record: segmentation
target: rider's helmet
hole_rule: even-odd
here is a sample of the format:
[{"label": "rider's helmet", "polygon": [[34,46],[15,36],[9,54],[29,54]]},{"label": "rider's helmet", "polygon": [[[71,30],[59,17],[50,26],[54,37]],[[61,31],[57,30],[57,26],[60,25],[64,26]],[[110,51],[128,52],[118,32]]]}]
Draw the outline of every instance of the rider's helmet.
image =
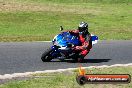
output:
[{"label": "rider's helmet", "polygon": [[85,22],[81,22],[78,27],[79,32],[86,34],[84,33],[87,32],[88,32],[88,24]]}]

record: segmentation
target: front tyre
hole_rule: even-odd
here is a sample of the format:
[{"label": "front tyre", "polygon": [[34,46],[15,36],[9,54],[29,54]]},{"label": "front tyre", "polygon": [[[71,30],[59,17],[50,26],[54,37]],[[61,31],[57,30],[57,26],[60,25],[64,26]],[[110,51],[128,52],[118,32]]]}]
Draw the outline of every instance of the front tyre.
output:
[{"label": "front tyre", "polygon": [[50,62],[53,58],[50,54],[52,51],[52,49],[50,48],[48,49],[42,54],[41,59],[43,62]]}]

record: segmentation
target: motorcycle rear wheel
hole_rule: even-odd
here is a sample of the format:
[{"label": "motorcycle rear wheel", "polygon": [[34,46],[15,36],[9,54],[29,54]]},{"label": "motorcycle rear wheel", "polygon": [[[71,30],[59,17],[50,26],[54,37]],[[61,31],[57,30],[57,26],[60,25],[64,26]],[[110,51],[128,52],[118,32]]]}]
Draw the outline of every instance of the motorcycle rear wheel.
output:
[{"label": "motorcycle rear wheel", "polygon": [[84,60],[84,58],[81,58],[79,54],[80,53],[76,54],[75,54],[72,59],[73,59],[74,62],[82,63]]}]

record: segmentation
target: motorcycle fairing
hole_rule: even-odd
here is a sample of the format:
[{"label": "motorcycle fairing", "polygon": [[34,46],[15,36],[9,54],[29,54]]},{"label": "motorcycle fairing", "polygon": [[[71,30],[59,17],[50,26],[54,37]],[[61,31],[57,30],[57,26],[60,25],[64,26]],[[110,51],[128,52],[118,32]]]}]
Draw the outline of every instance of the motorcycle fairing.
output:
[{"label": "motorcycle fairing", "polygon": [[61,47],[65,47],[68,46],[66,45],[70,43],[71,44],[75,45],[76,46],[81,44],[81,43],[78,38],[77,36],[72,35],[68,32],[64,32],[60,34],[59,34],[56,36],[55,37],[53,40],[53,44],[55,45],[59,45]]}]

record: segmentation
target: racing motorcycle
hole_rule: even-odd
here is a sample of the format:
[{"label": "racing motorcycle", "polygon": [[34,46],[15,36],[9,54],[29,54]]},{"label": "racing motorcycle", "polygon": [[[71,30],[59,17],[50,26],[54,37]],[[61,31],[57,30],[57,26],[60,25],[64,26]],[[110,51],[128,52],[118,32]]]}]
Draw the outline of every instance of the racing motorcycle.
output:
[{"label": "racing motorcycle", "polygon": [[[79,56],[80,51],[76,51],[74,47],[77,46],[81,45],[81,42],[80,42],[78,37],[73,34],[72,34],[69,32],[62,32],[60,34],[56,35],[53,39],[52,41],[53,45],[54,46],[52,46],[48,49],[42,54],[41,59],[43,62],[48,62],[52,60],[53,59],[65,60],[66,59],[72,59],[76,61],[78,61],[76,60],[80,57]],[[92,46],[97,43],[98,39],[98,37],[94,35],[91,34],[91,38],[90,41],[92,44]],[[61,32],[62,31],[63,29],[62,25],[60,28]]]}]

